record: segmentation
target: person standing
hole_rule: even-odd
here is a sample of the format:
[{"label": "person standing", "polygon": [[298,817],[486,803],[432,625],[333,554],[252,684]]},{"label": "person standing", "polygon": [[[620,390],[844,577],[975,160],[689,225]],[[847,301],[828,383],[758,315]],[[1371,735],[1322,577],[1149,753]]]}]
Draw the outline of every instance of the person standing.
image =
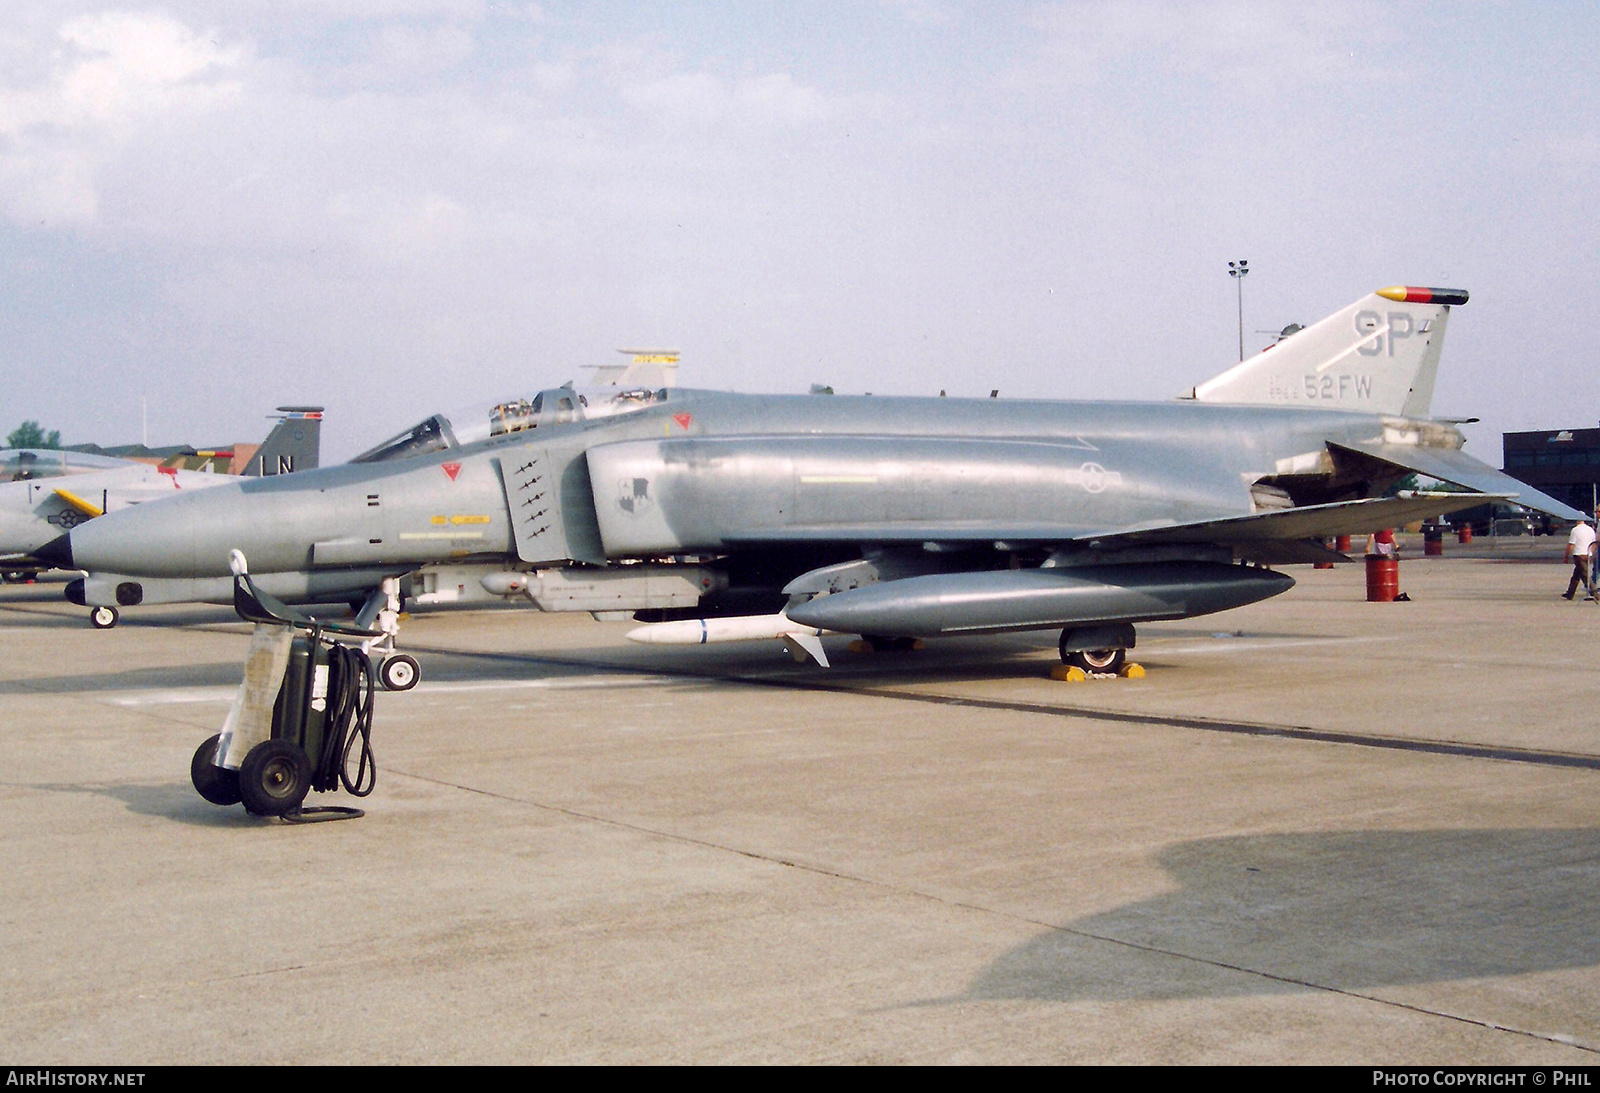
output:
[{"label": "person standing", "polygon": [[1366,551],[1367,557],[1398,558],[1398,545],[1394,537],[1392,529],[1384,529],[1369,535]]},{"label": "person standing", "polygon": [[1596,531],[1591,522],[1586,520],[1576,524],[1570,534],[1563,560],[1573,562],[1573,572],[1563,598],[1571,600],[1580,582],[1584,585],[1587,599],[1595,599],[1594,568],[1594,549],[1596,541]]}]

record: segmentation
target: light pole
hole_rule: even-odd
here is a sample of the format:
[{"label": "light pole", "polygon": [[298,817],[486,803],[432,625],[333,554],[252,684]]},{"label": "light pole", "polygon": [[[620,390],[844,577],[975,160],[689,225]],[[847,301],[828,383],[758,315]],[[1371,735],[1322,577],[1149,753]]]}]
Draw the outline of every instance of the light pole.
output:
[{"label": "light pole", "polygon": [[1242,259],[1235,262],[1231,261],[1228,263],[1230,276],[1236,280],[1238,289],[1239,354],[1239,361],[1243,360],[1242,285],[1243,279],[1249,274],[1248,261]]}]

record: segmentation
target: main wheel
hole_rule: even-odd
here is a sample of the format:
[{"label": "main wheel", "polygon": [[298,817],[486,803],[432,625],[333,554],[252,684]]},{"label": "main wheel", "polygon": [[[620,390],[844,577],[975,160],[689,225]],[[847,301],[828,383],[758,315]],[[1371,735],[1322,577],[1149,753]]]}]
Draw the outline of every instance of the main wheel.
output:
[{"label": "main wheel", "polygon": [[221,806],[227,806],[240,802],[239,773],[216,765],[216,749],[220,741],[220,735],[214,735],[201,744],[194,754],[191,764],[191,780],[199,794],[208,802]]},{"label": "main wheel", "polygon": [[404,654],[397,654],[386,658],[381,663],[378,673],[379,682],[387,691],[405,691],[414,687],[420,679],[420,666],[414,658]]},{"label": "main wheel", "polygon": [[98,629],[108,629],[114,627],[118,622],[119,614],[115,608],[107,606],[99,606],[92,609],[89,618],[91,626]]},{"label": "main wheel", "polygon": [[1126,662],[1126,649],[1063,652],[1062,657],[1063,663],[1080,668],[1089,673],[1110,674],[1117,674]]},{"label": "main wheel", "polygon": [[6,570],[0,576],[5,583],[30,583],[36,579],[37,573],[32,571],[18,570]]},{"label": "main wheel", "polygon": [[253,747],[247,755],[239,771],[239,791],[246,809],[255,815],[280,816],[298,809],[309,790],[312,777],[310,761],[299,747],[280,739],[270,739]]}]

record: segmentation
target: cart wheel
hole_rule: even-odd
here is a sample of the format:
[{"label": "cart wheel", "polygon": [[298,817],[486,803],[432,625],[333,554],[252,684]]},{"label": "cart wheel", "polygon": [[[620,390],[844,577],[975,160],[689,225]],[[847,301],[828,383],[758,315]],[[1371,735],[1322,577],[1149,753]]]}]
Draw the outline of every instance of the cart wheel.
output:
[{"label": "cart wheel", "polygon": [[310,789],[312,772],[309,760],[300,748],[283,740],[271,739],[257,745],[250,750],[239,770],[239,792],[247,810],[256,815],[280,816],[297,809]]},{"label": "cart wheel", "polygon": [[379,680],[385,690],[392,691],[406,691],[415,686],[420,679],[420,667],[417,661],[409,655],[395,654],[383,660],[378,671]]},{"label": "cart wheel", "polygon": [[220,735],[214,735],[202,743],[196,751],[191,762],[191,780],[199,794],[208,802],[221,806],[231,805],[240,802],[239,773],[216,765],[216,749],[220,741]]},{"label": "cart wheel", "polygon": [[107,606],[99,606],[92,609],[89,618],[91,626],[98,629],[108,629],[114,627],[117,623],[119,615],[115,608]]}]

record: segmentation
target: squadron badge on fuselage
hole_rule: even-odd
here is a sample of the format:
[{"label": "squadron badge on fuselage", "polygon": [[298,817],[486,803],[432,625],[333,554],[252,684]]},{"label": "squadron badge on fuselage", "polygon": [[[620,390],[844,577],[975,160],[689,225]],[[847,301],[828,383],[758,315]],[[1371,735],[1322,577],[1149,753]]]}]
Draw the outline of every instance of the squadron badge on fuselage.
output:
[{"label": "squadron badge on fuselage", "polygon": [[637,517],[648,511],[652,504],[652,500],[649,494],[649,482],[647,478],[635,478],[623,479],[618,482],[618,503],[621,510]]}]

